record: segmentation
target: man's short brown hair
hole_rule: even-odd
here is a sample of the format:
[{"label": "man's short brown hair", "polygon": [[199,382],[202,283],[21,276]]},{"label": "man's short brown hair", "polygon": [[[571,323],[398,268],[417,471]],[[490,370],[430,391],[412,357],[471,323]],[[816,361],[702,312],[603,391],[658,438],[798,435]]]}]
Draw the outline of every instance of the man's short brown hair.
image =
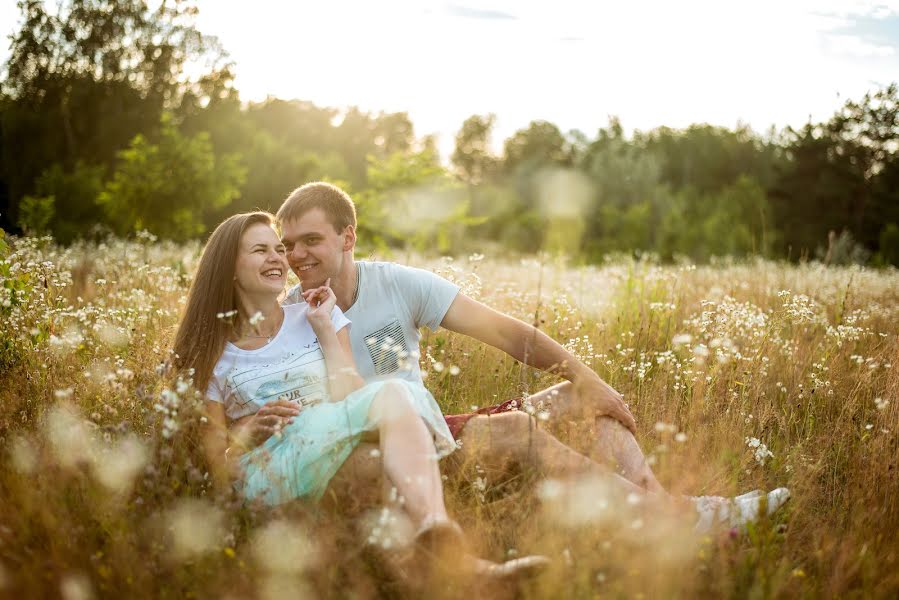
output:
[{"label": "man's short brown hair", "polygon": [[282,204],[276,215],[278,222],[283,224],[288,221],[301,218],[304,214],[313,209],[318,208],[322,210],[337,232],[341,233],[349,225],[355,227],[357,223],[355,205],[347,193],[335,185],[325,182],[310,182],[294,190]]}]

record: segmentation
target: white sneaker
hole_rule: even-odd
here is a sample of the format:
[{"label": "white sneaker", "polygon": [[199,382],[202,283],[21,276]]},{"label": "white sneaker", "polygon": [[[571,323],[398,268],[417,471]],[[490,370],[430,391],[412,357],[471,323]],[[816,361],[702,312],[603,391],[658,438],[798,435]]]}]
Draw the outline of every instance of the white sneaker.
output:
[{"label": "white sneaker", "polygon": [[[709,505],[717,503],[729,502],[728,498],[720,496],[689,496],[686,498],[695,504],[693,505]],[[736,501],[762,496],[764,494],[760,489],[755,489],[745,493],[734,497],[733,500]]]},{"label": "white sneaker", "polygon": [[750,498],[758,497],[764,494],[760,489],[755,489],[740,495],[734,497],[734,500],[737,501]]},{"label": "white sneaker", "polygon": [[743,531],[748,523],[753,522],[759,517],[763,500],[765,501],[767,515],[771,515],[790,499],[790,491],[786,488],[778,488],[766,494],[755,491],[730,499],[712,496],[707,496],[691,498],[697,511],[699,518],[694,528],[698,533],[707,533],[717,526],[722,525],[736,528]]}]

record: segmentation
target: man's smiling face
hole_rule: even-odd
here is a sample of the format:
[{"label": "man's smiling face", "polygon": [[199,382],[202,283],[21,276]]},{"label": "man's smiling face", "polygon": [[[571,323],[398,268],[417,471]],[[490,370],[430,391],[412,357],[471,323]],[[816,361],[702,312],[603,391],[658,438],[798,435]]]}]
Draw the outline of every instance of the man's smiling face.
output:
[{"label": "man's smiling face", "polygon": [[329,277],[336,282],[344,266],[344,252],[352,249],[355,243],[355,232],[350,225],[339,233],[321,209],[313,208],[304,213],[298,218],[282,223],[282,240],[287,252],[288,263],[301,282],[303,289],[310,289],[324,284]]}]

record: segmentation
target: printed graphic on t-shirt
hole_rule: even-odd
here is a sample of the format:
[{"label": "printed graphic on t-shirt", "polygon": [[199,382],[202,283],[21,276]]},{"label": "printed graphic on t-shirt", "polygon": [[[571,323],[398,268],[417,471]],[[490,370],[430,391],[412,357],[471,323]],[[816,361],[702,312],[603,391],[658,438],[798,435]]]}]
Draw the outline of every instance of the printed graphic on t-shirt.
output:
[{"label": "printed graphic on t-shirt", "polygon": [[394,373],[404,366],[405,361],[409,359],[409,351],[402,328],[399,322],[395,319],[387,325],[376,331],[368,334],[364,338],[377,375],[384,375]]},{"label": "printed graphic on t-shirt", "polygon": [[323,355],[318,342],[297,353],[289,355],[284,361],[262,367],[252,366],[240,371],[234,371],[226,377],[226,386],[235,396],[235,403],[242,408],[251,401],[260,407],[271,400],[284,399],[305,406],[311,406],[327,399],[327,374]]}]

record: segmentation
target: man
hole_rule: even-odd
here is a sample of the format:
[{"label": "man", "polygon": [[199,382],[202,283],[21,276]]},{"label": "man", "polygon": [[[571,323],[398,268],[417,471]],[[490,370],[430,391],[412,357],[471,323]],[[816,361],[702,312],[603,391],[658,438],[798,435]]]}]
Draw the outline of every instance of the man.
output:
[{"label": "man", "polygon": [[[530,396],[529,402],[551,406],[551,418],[581,422],[585,418],[595,421],[595,436],[577,453],[541,428],[536,428],[531,417],[520,410],[521,400],[510,400],[468,415],[447,415],[447,422],[460,445],[455,462],[473,459],[487,472],[504,472],[511,463],[523,463],[551,476],[599,470],[596,461],[614,464],[623,478],[647,491],[664,493],[634,437],[635,421],[622,397],[576,357],[535,327],[492,309],[461,293],[456,285],[432,273],[390,263],[355,262],[356,222],[355,207],[347,194],[332,184],[317,182],[298,187],[284,202],[277,214],[289,264],[307,290],[329,281],[339,306],[352,322],[351,344],[358,369],[363,378],[400,377],[421,381],[418,356],[420,326],[440,327],[469,336],[504,351],[531,366],[556,373],[569,381]],[[359,449],[347,469],[359,468],[366,452]],[[299,285],[289,291],[285,303],[301,301]],[[271,407],[272,415],[278,415],[278,407]]]}]

